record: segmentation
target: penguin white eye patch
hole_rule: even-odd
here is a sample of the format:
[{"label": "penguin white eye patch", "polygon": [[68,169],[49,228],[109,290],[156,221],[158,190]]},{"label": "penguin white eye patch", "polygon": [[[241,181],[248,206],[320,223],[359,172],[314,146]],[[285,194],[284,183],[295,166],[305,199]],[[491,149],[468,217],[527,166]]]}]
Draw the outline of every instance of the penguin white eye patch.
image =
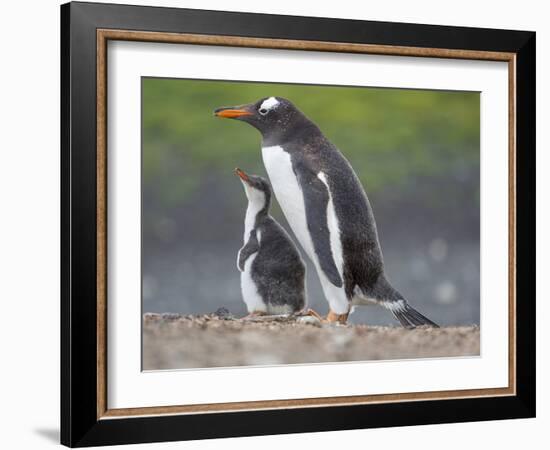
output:
[{"label": "penguin white eye patch", "polygon": [[279,102],[275,97],[271,97],[262,102],[262,103],[259,110],[261,114],[265,114],[272,109],[276,108],[279,104]]}]

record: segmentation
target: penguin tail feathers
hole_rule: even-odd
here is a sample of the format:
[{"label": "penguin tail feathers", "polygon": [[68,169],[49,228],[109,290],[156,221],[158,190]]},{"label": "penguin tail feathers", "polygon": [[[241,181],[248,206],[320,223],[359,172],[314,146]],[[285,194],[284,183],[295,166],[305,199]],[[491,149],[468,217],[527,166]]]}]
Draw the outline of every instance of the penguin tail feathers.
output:
[{"label": "penguin tail feathers", "polygon": [[428,326],[436,328],[440,327],[435,323],[420,313],[406,302],[403,298],[399,300],[383,302],[383,306],[387,308],[400,323],[403,327],[411,329],[420,326]]}]

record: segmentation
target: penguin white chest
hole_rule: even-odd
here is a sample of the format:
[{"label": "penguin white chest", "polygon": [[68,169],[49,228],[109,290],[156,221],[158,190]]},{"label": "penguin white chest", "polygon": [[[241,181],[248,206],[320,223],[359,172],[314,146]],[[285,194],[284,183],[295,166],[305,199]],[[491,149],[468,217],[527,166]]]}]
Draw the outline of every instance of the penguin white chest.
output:
[{"label": "penguin white chest", "polygon": [[243,299],[247,307],[248,313],[259,312],[267,312],[267,306],[260,295],[251,274],[252,266],[257,254],[253,254],[245,261],[244,270],[241,274],[241,288]]},{"label": "penguin white chest", "polygon": [[[343,314],[349,312],[349,304],[344,287],[335,286],[326,276],[321,268],[318,258],[315,252],[311,234],[308,229],[304,196],[293,168],[290,155],[281,146],[262,147],[262,154],[265,167],[268,174],[276,197],[291,228],[302,246],[316,267],[321,283],[324,292],[332,311],[338,314]],[[343,256],[338,221],[326,177],[321,171],[317,176],[327,187],[329,198],[327,206],[327,225],[330,235],[330,245],[335,264],[341,277],[343,272]]]},{"label": "penguin white chest", "polygon": [[289,224],[300,243],[311,259],[316,261],[311,238],[307,225],[304,199],[303,194],[292,166],[291,156],[280,146],[262,147],[262,155],[265,167],[272,185],[273,190],[280,206]]}]

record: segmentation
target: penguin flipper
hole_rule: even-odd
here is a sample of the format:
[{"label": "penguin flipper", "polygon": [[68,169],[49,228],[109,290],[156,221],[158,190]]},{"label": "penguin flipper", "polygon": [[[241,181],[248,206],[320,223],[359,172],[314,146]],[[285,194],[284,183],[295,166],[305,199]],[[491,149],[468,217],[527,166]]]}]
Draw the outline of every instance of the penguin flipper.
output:
[{"label": "penguin flipper", "polygon": [[299,170],[297,176],[303,192],[307,226],[312,239],[314,250],[318,258],[321,269],[330,282],[337,287],[343,287],[343,282],[336,265],[332,251],[330,232],[328,224],[327,209],[330,198],[330,194],[327,185],[313,172],[306,170]]},{"label": "penguin flipper", "polygon": [[249,238],[246,244],[239,250],[237,260],[237,266],[240,272],[244,272],[245,266],[246,261],[250,256],[259,251],[259,243],[256,234],[256,230],[251,230]]}]

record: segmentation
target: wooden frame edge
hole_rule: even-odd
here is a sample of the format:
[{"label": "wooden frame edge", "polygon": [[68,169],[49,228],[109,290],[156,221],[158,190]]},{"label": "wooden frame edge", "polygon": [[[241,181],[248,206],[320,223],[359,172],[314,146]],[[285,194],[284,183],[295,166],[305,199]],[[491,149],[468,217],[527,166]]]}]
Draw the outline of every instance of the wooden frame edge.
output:
[{"label": "wooden frame edge", "polygon": [[115,40],[185,44],[277,49],[299,50],[352,53],[374,54],[419,57],[430,57],[501,61],[510,61],[515,57],[515,53],[505,52],[437,48],[398,46],[371,44],[347,43],[323,41],[307,41],[287,39],[262,38],[222,35],[213,35],[186,33],[172,33],[110,29],[99,28],[97,32],[98,40]]},{"label": "wooden frame edge", "polygon": [[97,33],[97,97],[96,101],[97,113],[97,154],[96,159],[97,181],[96,189],[97,199],[97,215],[96,219],[97,233],[97,271],[96,275],[97,283],[97,408],[97,418],[103,417],[107,410],[107,363],[106,359],[107,347],[107,177],[107,96],[107,41],[101,33]]},{"label": "wooden frame edge", "polygon": [[[121,30],[100,28],[96,30],[97,44],[97,208],[97,412],[97,420],[109,420],[122,418],[182,414],[200,414],[244,411],[360,405],[367,404],[511,396],[516,395],[516,255],[516,98],[516,53],[501,52],[347,43],[319,41],[309,41],[231,36]],[[171,43],[312,51],[375,54],[385,55],[499,61],[508,63],[509,83],[509,233],[508,241],[509,247],[509,383],[508,387],[411,393],[257,401],[188,405],[158,406],[130,408],[107,409],[107,363],[106,359],[107,343],[107,299],[106,295],[107,279],[107,177],[107,40]]]},{"label": "wooden frame edge", "polygon": [[469,398],[501,397],[514,395],[510,388],[492,388],[490,389],[477,389],[457,391],[439,391],[416,393],[386,394],[377,395],[325,397],[278,400],[221,403],[190,405],[183,405],[109,409],[98,419],[103,420],[141,416],[178,415],[239,412],[246,411],[256,411],[276,409],[287,409],[325,407],[351,406],[356,405],[424,401],[439,401]]},{"label": "wooden frame edge", "polygon": [[515,396],[517,392],[516,373],[517,350],[516,341],[517,326],[516,323],[516,304],[517,300],[516,291],[516,280],[517,276],[516,269],[516,204],[517,200],[516,193],[516,62],[517,58],[514,54],[508,62],[508,117],[509,121],[508,126],[509,153],[508,174],[509,189],[508,198],[508,215],[509,219],[508,230],[509,234],[508,238],[509,262],[508,260],[509,294],[509,322],[508,326],[509,346],[509,385],[513,390]]}]

